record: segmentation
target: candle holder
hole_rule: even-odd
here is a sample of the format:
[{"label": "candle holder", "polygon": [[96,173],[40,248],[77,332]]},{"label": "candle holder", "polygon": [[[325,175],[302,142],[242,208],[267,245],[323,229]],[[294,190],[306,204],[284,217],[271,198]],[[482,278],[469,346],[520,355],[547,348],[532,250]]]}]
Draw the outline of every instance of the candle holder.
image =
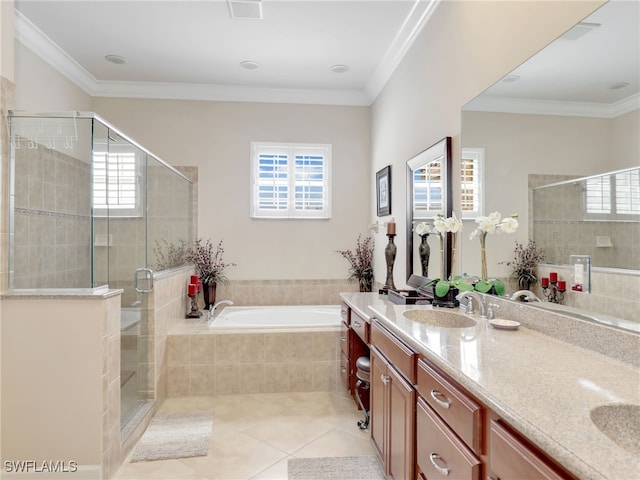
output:
[{"label": "candle holder", "polygon": [[387,233],[387,237],[389,238],[389,242],[385,249],[385,256],[387,267],[387,274],[384,286],[382,290],[386,292],[390,289],[396,289],[393,278],[393,267],[397,251],[397,248],[394,242],[395,233]]},{"label": "candle holder", "polygon": [[198,318],[202,316],[202,313],[199,311],[197,299],[198,293],[198,283],[192,283],[188,285],[187,292],[191,302],[191,308],[190,312],[186,314],[186,318]]},{"label": "candle holder", "polygon": [[[549,280],[543,277],[542,288],[544,294],[551,303],[555,303],[559,304],[563,300],[566,289],[566,282],[559,280]],[[547,280],[546,282],[543,280]]]}]

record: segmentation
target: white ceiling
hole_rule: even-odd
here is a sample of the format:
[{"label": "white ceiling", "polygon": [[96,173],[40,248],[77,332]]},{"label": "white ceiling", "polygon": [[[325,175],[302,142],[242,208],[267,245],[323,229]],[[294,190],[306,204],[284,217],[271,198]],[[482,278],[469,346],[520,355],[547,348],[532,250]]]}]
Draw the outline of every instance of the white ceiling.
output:
[{"label": "white ceiling", "polygon": [[[579,27],[586,23],[597,26],[583,30],[584,35],[576,39],[567,39],[576,29],[571,30],[556,40],[511,72],[506,77],[489,88],[464,109],[475,110],[523,113],[553,113],[557,114],[614,117],[640,107],[640,0],[611,0],[582,21]],[[624,88],[612,89],[611,85],[622,83],[629,83]],[[513,76],[520,76],[517,81],[503,81]]]},{"label": "white ceiling", "polygon": [[[232,18],[227,0],[106,0],[16,0],[16,38],[93,96],[108,96],[361,105],[371,104],[441,0],[262,0],[263,20]],[[640,0],[612,0],[584,21],[601,24],[578,40],[558,40],[514,71],[522,79],[512,83],[500,82],[486,92],[494,103],[530,104],[533,98],[538,104],[604,106],[608,109],[625,102],[638,102],[640,87]],[[118,65],[105,61],[105,55],[122,55],[127,63]],[[630,86],[619,90],[608,90],[610,83],[628,81]],[[349,65],[348,72],[336,74],[329,69],[334,65]],[[257,62],[258,69],[248,70],[239,66],[242,61]]]},{"label": "white ceiling", "polygon": [[[290,101],[304,103],[370,104],[382,88],[406,51],[437,6],[440,0],[357,0],[353,1],[305,0],[262,0],[263,19],[232,18],[227,0],[192,1],[184,0],[98,1],[16,0],[16,38],[33,50],[44,52],[44,58],[67,74],[91,95],[266,101]],[[105,61],[106,54],[125,57],[126,63],[118,65]],[[329,69],[334,65],[348,65],[349,71],[337,74]],[[239,66],[242,61],[257,62],[258,69],[248,70]]]}]

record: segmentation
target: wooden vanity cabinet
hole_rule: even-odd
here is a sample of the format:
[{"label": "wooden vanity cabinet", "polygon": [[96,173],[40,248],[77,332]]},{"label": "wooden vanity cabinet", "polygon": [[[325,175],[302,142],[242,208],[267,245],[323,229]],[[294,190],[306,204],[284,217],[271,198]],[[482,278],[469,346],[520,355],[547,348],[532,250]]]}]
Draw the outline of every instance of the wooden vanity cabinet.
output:
[{"label": "wooden vanity cabinet", "polygon": [[415,409],[416,393],[413,385],[415,381],[415,360],[418,355],[374,319],[371,326],[371,422],[370,426],[372,444],[383,465],[388,479],[402,480],[415,478]]},{"label": "wooden vanity cabinet", "polygon": [[[341,315],[342,319],[340,337],[341,352],[340,363],[340,371],[343,383],[350,395],[352,395],[358,408],[360,408],[360,406],[355,398],[358,379],[356,375],[357,369],[356,365],[357,359],[363,356],[369,357],[369,347],[365,340],[369,334],[369,323],[355,312],[347,305],[344,302],[341,306]],[[369,404],[369,391],[360,387],[360,396],[365,407],[368,408]]]},{"label": "wooden vanity cabinet", "polygon": [[489,438],[490,448],[488,480],[505,480],[509,479],[528,480],[536,480],[540,479],[559,480],[575,479],[575,477],[564,470],[530,444],[523,438],[511,430],[501,419],[494,418],[489,421]]}]

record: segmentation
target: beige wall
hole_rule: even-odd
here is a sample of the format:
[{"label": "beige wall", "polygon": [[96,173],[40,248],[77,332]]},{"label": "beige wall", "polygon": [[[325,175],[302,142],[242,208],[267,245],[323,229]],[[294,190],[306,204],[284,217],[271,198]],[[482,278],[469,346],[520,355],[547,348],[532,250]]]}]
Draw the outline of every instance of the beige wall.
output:
[{"label": "beige wall", "polygon": [[[406,160],[446,136],[453,136],[454,170],[459,168],[461,123],[461,108],[470,100],[602,4],[602,1],[516,2],[444,1],[438,8],[373,106],[372,113],[372,144],[373,172],[390,163],[396,173],[392,184],[394,205],[404,205],[406,192],[404,171]],[[385,266],[382,251],[377,251],[375,279],[385,278]],[[405,279],[404,261],[396,262],[396,285]],[[404,209],[394,209],[399,231],[404,232]],[[405,259],[404,235],[395,238],[398,245],[398,258]],[[375,202],[371,198],[370,216],[375,219]],[[489,261],[495,258],[494,247],[489,245]],[[471,231],[468,225],[462,236],[467,238]],[[378,234],[378,240],[383,241],[383,234]],[[454,186],[454,194],[459,193]]]},{"label": "beige wall", "polygon": [[[347,277],[348,263],[334,251],[354,248],[358,234],[368,235],[368,218],[371,179],[370,158],[370,108],[305,105],[95,98],[93,105],[94,110],[172,165],[197,165],[199,172],[198,224],[200,238],[224,239],[226,261],[238,263],[228,271],[230,279],[322,279]],[[328,220],[274,220],[249,218],[250,184],[250,141],[277,141],[299,143],[332,143],[332,218]]]},{"label": "beige wall", "polygon": [[55,70],[18,41],[16,41],[15,46],[16,110],[39,112],[52,111],[91,111],[91,97],[61,74]]}]

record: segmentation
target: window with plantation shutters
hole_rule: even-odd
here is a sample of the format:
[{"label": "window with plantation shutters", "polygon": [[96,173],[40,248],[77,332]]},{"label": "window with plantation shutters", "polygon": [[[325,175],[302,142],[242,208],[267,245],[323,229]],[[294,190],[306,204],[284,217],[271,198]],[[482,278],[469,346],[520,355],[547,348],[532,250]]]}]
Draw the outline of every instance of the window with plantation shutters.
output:
[{"label": "window with plantation shutters", "polygon": [[135,153],[129,152],[102,152],[94,154],[92,179],[93,203],[95,215],[136,216],[141,216],[138,184],[138,167]]},{"label": "window with plantation shutters", "polygon": [[413,202],[414,208],[413,217],[417,219],[434,217],[433,216],[444,211],[442,192],[442,162],[439,160],[430,163],[413,171]]},{"label": "window with plantation shutters", "polygon": [[587,178],[584,185],[585,218],[592,219],[636,220],[640,219],[640,169],[636,168],[617,172],[612,174]]},{"label": "window with plantation shutters", "polygon": [[463,148],[462,152],[460,176],[461,208],[462,219],[468,219],[475,218],[484,214],[482,183],[482,179],[484,163],[484,149],[478,148]]},{"label": "window with plantation shutters", "polygon": [[330,177],[331,145],[265,143],[251,142],[251,216],[262,218],[329,218],[331,213],[330,208]]}]

